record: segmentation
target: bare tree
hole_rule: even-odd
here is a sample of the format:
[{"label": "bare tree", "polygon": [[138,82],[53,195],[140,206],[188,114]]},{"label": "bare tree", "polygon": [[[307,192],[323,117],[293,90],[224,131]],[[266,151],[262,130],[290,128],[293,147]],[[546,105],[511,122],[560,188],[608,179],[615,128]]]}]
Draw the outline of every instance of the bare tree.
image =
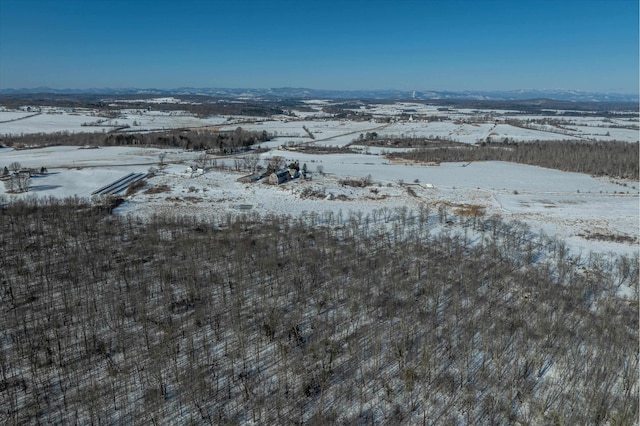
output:
[{"label": "bare tree", "polygon": [[284,158],[282,156],[276,155],[271,158],[270,163],[275,169],[276,170],[282,169],[285,166],[286,162]]},{"label": "bare tree", "polygon": [[8,193],[12,193],[16,191],[17,187],[17,181],[14,176],[12,176],[5,179],[3,179],[3,182],[5,187],[5,191]]},{"label": "bare tree", "polygon": [[259,156],[255,154],[251,154],[246,156],[242,159],[244,160],[245,168],[249,169],[252,173],[256,173],[255,172],[260,160]]},{"label": "bare tree", "polygon": [[28,192],[30,186],[31,178],[29,173],[19,173],[13,177],[17,182],[17,190],[20,192]]}]

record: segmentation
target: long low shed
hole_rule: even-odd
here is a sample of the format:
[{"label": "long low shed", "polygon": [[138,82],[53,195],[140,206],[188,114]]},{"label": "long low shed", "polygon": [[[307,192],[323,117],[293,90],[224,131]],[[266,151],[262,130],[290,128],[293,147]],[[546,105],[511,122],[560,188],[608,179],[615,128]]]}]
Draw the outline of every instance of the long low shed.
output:
[{"label": "long low shed", "polygon": [[117,194],[125,190],[131,184],[143,179],[148,175],[145,173],[131,173],[109,184],[104,186],[93,192],[91,195],[108,195]]}]

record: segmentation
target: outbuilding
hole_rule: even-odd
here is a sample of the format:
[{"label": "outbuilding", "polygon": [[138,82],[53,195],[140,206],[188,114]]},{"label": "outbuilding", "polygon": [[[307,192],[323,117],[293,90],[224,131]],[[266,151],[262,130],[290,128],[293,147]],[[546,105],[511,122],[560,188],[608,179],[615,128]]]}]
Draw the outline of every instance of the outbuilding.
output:
[{"label": "outbuilding", "polygon": [[280,184],[288,181],[292,179],[292,176],[289,170],[290,169],[282,169],[273,173],[269,176],[268,181],[271,184]]}]

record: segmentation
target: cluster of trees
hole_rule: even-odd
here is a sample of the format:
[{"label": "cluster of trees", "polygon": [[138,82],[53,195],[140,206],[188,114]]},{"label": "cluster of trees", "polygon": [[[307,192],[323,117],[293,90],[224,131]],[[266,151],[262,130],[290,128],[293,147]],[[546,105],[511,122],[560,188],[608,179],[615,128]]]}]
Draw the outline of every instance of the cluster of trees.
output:
[{"label": "cluster of trees", "polygon": [[329,104],[322,107],[322,112],[332,115],[333,118],[338,119],[345,119],[353,121],[370,121],[375,117],[368,111],[360,109],[363,104],[368,104],[368,102],[354,101],[348,101],[340,104]]},{"label": "cluster of trees", "polygon": [[[286,165],[290,169],[300,170],[299,163],[296,161],[292,162],[287,165],[285,158],[277,155],[263,159],[264,166],[260,165],[260,157],[254,153],[240,157],[234,158],[234,165],[233,169],[236,171],[240,171],[244,170],[249,171],[252,173],[261,172],[262,178],[283,169]],[[219,168],[225,169],[226,166],[222,163]]]},{"label": "cluster of trees", "polygon": [[212,102],[211,98],[204,98],[201,103],[187,104],[168,103],[150,104],[143,102],[136,107],[141,108],[150,108],[155,110],[170,111],[174,110],[179,111],[186,111],[198,117],[205,118],[214,115],[234,115],[256,117],[269,117],[280,114],[284,114],[285,112],[280,105],[266,103],[259,103],[247,101],[242,102],[223,100],[217,100]]},{"label": "cluster of trees", "polygon": [[310,145],[302,145],[296,146],[296,150],[309,154],[320,154],[318,155],[327,154],[334,154],[338,153],[349,154],[356,153],[359,152],[350,147],[346,146],[338,146],[320,145],[312,144]]},{"label": "cluster of trees", "polygon": [[461,227],[433,232],[438,218],[431,210],[385,209],[368,215],[314,214],[299,217],[219,216],[207,222],[184,216],[159,216],[143,219],[113,216],[78,199],[0,202],[0,262],[2,343],[0,349],[0,423],[162,423],[233,424],[251,422],[262,424],[397,423],[452,424],[631,424],[638,419],[638,304],[616,296],[622,288],[638,295],[638,258],[596,256],[572,257],[562,242],[531,233],[527,226],[490,217],[457,218]]},{"label": "cluster of trees", "polygon": [[445,136],[433,135],[426,138],[424,137],[399,135],[399,137],[388,137],[378,138],[378,135],[374,133],[374,137],[366,137],[362,134],[356,139],[352,140],[352,144],[371,146],[385,146],[397,148],[423,148],[427,147],[431,149],[439,147],[459,146],[463,144]]},{"label": "cluster of trees", "polygon": [[[408,152],[389,153],[390,157],[400,158],[417,161],[436,162],[499,161],[506,161],[538,166],[573,172],[585,173],[597,176],[607,176],[639,180],[640,151],[638,143],[614,142],[577,142],[573,141],[551,142],[503,143],[493,143],[476,146],[460,143],[450,147],[431,147],[426,140],[422,148]],[[416,140],[411,140],[411,144],[416,144]]]},{"label": "cluster of trees", "polygon": [[566,116],[594,116],[597,112],[597,116],[614,117],[627,117],[632,118],[636,117],[640,107],[637,102],[609,102],[567,101],[550,99],[520,100],[486,100],[464,99],[432,99],[427,101],[415,100],[411,101],[431,105],[440,105],[444,108],[490,110],[510,110],[510,114],[535,115],[549,116],[551,110],[558,110],[555,114]]},{"label": "cluster of trees", "polygon": [[358,140],[360,142],[376,140],[378,136],[379,135],[375,132],[366,132],[366,134],[360,133]]},{"label": "cluster of trees", "polygon": [[[121,108],[144,109],[149,109],[165,111],[185,111],[200,117],[207,117],[213,115],[237,115],[266,117],[284,113],[283,107],[303,105],[303,103],[292,100],[282,102],[218,99],[207,96],[190,95],[186,96],[173,96],[180,98],[185,103],[166,103],[148,102],[150,95],[89,95],[76,94],[72,95],[35,94],[31,95],[0,96],[1,104],[8,108],[18,108],[26,104],[36,107],[43,106],[53,106],[71,108],[88,108],[96,110],[103,116],[115,117]],[[128,102],[136,98],[140,98],[138,102]],[[127,103],[119,103],[118,100],[127,100]]]},{"label": "cluster of trees", "polygon": [[31,176],[27,173],[16,173],[7,176],[3,176],[2,179],[7,193],[19,193],[28,192],[31,182]]},{"label": "cluster of trees", "polygon": [[[12,162],[9,166],[5,166],[2,170],[0,177],[4,184],[6,192],[11,193],[17,193],[28,192],[31,180],[31,175],[30,171],[21,171],[22,167],[19,162]],[[42,168],[43,173],[46,169]]]},{"label": "cluster of trees", "polygon": [[259,132],[247,131],[239,127],[232,131],[188,130],[177,130],[162,132],[138,133],[110,133],[106,135],[99,133],[70,133],[66,132],[33,134],[14,136],[5,136],[0,140],[4,145],[19,148],[30,148],[61,145],[82,146],[128,146],[132,145],[180,148],[194,150],[218,150],[222,152],[230,152],[269,140],[271,136],[265,131]]}]

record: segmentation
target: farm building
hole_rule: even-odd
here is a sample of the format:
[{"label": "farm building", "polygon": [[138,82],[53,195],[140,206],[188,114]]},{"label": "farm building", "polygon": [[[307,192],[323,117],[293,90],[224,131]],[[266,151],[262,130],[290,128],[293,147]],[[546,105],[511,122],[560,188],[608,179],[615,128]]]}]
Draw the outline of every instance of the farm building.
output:
[{"label": "farm building", "polygon": [[288,181],[292,179],[292,176],[289,169],[282,169],[280,170],[275,172],[270,175],[268,179],[268,183],[273,184],[280,184]]},{"label": "farm building", "polygon": [[239,178],[238,179],[239,182],[244,183],[252,183],[257,181],[263,177],[264,176],[260,173],[255,173],[247,175],[246,175]]}]

